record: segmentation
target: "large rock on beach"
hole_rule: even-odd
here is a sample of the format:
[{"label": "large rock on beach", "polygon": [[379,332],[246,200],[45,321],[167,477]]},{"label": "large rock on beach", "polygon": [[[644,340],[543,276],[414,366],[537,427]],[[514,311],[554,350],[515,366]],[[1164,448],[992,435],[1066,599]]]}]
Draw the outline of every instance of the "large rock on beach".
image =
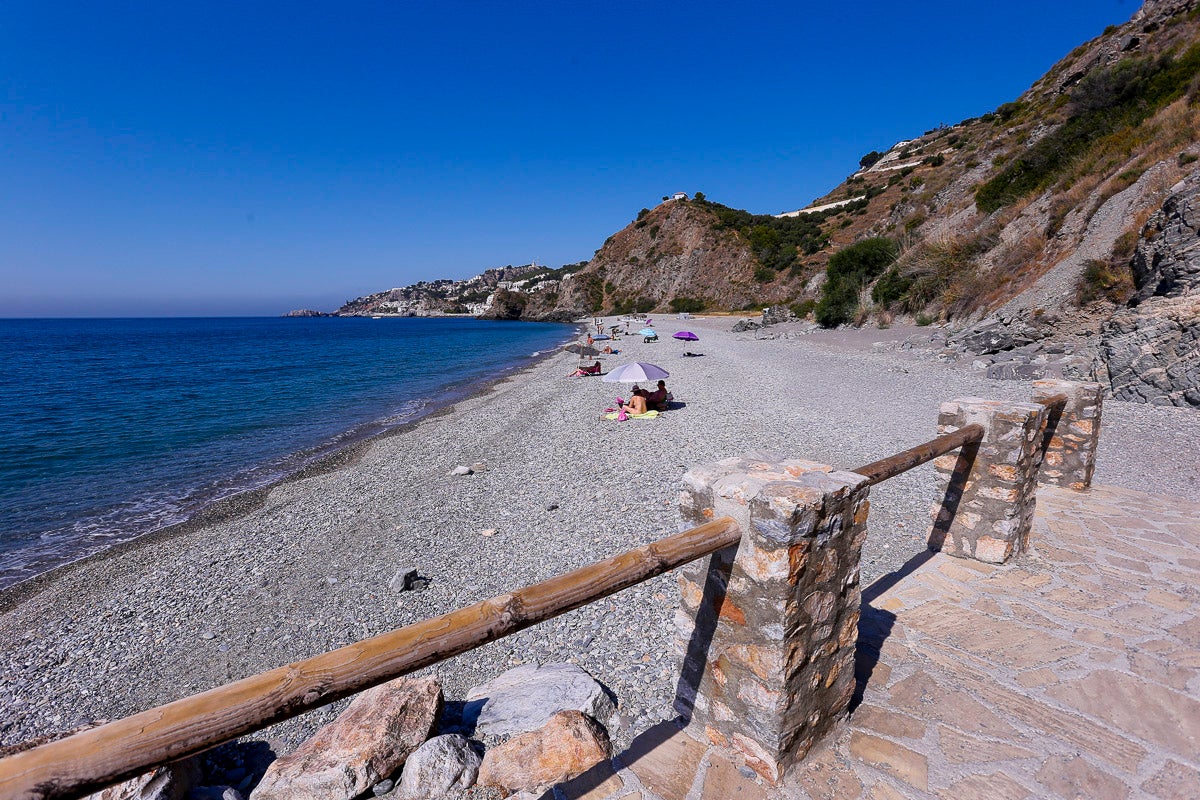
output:
[{"label": "large rock on beach", "polygon": [[196,759],[190,758],[182,761],[168,764],[158,767],[147,773],[88,796],[83,800],[185,800],[193,786],[201,779],[201,767]]},{"label": "large rock on beach", "polygon": [[500,788],[508,792],[538,790],[571,779],[612,756],[612,749],[606,730],[592,718],[577,711],[563,711],[553,715],[544,727],[513,738],[487,751],[479,772],[479,785]]},{"label": "large rock on beach", "polygon": [[252,794],[250,800],[349,800],[397,771],[406,760],[429,736],[440,716],[443,701],[440,683],[435,679],[400,678],[361,693],[339,717],[321,729],[292,753],[273,762]]},{"label": "large rock on beach", "polygon": [[450,734],[431,738],[417,749],[407,760],[395,794],[396,800],[436,800],[455,790],[467,789],[475,784],[482,759],[466,738],[458,734]]},{"label": "large rock on beach", "polygon": [[591,675],[576,665],[567,663],[552,663],[544,665],[530,664],[511,669],[489,682],[472,688],[467,694],[464,722],[469,725],[474,722],[475,734],[483,736],[503,736],[523,733],[541,728],[559,711],[576,710],[606,724],[615,713],[615,706],[609,694]]}]

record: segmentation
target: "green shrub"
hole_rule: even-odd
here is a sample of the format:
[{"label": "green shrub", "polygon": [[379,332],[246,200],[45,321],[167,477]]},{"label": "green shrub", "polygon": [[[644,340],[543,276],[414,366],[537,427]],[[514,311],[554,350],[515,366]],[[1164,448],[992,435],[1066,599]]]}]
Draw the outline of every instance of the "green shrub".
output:
[{"label": "green shrub", "polygon": [[753,275],[754,280],[759,283],[769,283],[775,280],[777,276],[777,274],[775,270],[765,267],[761,267],[756,269]]},{"label": "green shrub", "polygon": [[882,236],[863,240],[840,250],[830,258],[826,271],[827,278],[822,288],[822,295],[815,311],[816,321],[824,327],[834,327],[849,321],[858,309],[858,299],[861,289],[872,279],[883,273],[895,261],[898,250],[895,242]]},{"label": "green shrub", "polygon": [[861,157],[859,163],[861,168],[866,169],[872,166],[880,160],[885,155],[883,153],[873,150]]},{"label": "green shrub", "polygon": [[886,306],[896,302],[905,296],[914,282],[914,278],[904,275],[894,267],[886,272],[878,281],[872,289],[872,299],[875,303]]},{"label": "green shrub", "polygon": [[1076,285],[1076,305],[1082,306],[1103,298],[1116,305],[1122,305],[1128,302],[1135,292],[1135,286],[1131,270],[1105,261],[1092,259],[1085,263],[1085,268]]},{"label": "green shrub", "polygon": [[916,325],[922,327],[930,325],[934,320],[934,318],[928,314],[922,312],[917,314],[915,320]]},{"label": "green shrub", "polygon": [[1008,121],[1022,111],[1026,104],[1020,101],[1015,101],[1002,104],[996,109],[995,114],[1003,121]]},{"label": "green shrub", "polygon": [[828,245],[828,237],[821,229],[820,224],[825,220],[821,213],[779,218],[768,215],[754,215],[747,211],[732,208],[705,200],[699,193],[693,204],[707,209],[718,218],[717,228],[734,230],[747,241],[760,266],[777,272],[789,269],[798,259],[798,250],[810,256]]},{"label": "green shrub", "polygon": [[1178,157],[1178,163],[1180,167],[1193,163],[1199,159],[1200,157],[1194,154],[1185,152],[1181,152]]},{"label": "green shrub", "polygon": [[669,305],[673,312],[680,313],[698,313],[703,311],[706,307],[706,302],[701,299],[685,297],[677,297],[670,300]]}]

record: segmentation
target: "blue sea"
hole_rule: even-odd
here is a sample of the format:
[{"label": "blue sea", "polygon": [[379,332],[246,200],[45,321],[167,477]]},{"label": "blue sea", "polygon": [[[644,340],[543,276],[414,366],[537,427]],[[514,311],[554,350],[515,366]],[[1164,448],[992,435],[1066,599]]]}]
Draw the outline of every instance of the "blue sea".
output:
[{"label": "blue sea", "polygon": [[0,320],[0,588],[143,533],[185,520],[214,501],[274,481],[339,448],[417,418],[473,391],[480,383],[520,367],[570,338],[575,328],[568,325],[492,322],[461,318],[216,318],[192,319]]}]

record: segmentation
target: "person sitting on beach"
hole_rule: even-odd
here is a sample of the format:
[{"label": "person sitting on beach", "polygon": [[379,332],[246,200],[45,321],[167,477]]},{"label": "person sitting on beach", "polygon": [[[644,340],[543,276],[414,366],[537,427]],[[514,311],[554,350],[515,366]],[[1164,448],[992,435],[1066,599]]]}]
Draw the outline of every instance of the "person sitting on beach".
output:
[{"label": "person sitting on beach", "polygon": [[632,415],[638,415],[645,414],[648,409],[644,392],[633,394],[627,403],[621,406],[624,411]]},{"label": "person sitting on beach", "polygon": [[667,403],[668,393],[664,380],[659,380],[655,391],[644,394],[644,399],[648,407],[654,409],[661,411],[667,410]]},{"label": "person sitting on beach", "polygon": [[586,367],[580,367],[571,373],[568,374],[567,377],[582,377],[590,375],[597,375],[601,374],[602,370],[601,362],[597,361],[592,366]]}]

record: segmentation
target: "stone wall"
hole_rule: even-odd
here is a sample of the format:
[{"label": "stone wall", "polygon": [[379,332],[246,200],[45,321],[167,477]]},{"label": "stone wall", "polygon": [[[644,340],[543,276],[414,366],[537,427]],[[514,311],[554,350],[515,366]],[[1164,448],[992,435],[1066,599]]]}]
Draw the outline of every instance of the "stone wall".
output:
[{"label": "stone wall", "polygon": [[736,518],[744,533],[740,544],[682,568],[680,576],[682,607],[677,620],[685,659],[676,704],[694,737],[732,750],[765,779],[776,784],[789,766],[803,759],[814,744],[844,716],[855,687],[853,663],[860,603],[858,567],[868,509],[866,479],[854,473],[832,471],[828,466],[770,455],[751,455],[693,469],[685,477],[680,509],[683,529],[726,515]]},{"label": "stone wall", "polygon": [[980,424],[985,431],[980,443],[940,457],[934,461],[943,497],[932,509],[933,522],[929,539],[931,548],[945,551],[952,555],[993,563],[1002,563],[1025,548],[1033,517],[1038,473],[1042,458],[1043,437],[1049,412],[1046,407],[1037,403],[1003,402],[967,397],[941,404],[938,422],[938,434],[954,432],[970,424]]},{"label": "stone wall", "polygon": [[1033,401],[1041,402],[1055,395],[1067,395],[1066,404],[1050,410],[1044,441],[1044,455],[1039,477],[1039,482],[1082,491],[1090,486],[1095,466],[1096,451],[1100,434],[1103,388],[1099,383],[1083,383],[1053,380],[1034,381]]}]

